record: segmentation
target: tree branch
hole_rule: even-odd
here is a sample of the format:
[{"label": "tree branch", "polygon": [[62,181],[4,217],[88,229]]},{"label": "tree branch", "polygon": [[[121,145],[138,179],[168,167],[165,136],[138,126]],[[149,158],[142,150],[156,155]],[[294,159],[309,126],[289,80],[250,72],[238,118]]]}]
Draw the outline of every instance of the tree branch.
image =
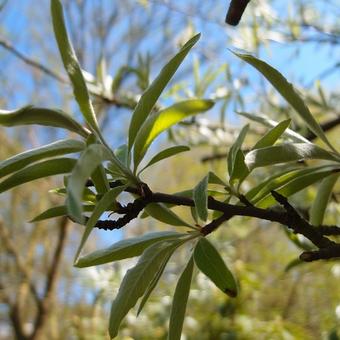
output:
[{"label": "tree branch", "polygon": [[[311,255],[301,254],[301,259],[305,261],[312,261],[316,259],[335,257],[340,257],[340,245],[329,239],[324,235],[336,235],[340,232],[340,228],[336,226],[323,226],[317,227],[313,226],[298,213],[294,207],[290,205],[287,199],[279,193],[272,191],[272,195],[279,204],[283,206],[284,210],[280,211],[269,209],[264,209],[253,206],[247,201],[242,202],[245,205],[235,205],[218,201],[209,195],[208,200],[208,209],[221,212],[224,214],[203,227],[201,231],[203,235],[207,235],[215,230],[224,222],[236,216],[254,217],[263,220],[280,223],[291,229],[296,233],[303,235],[320,249],[315,254]],[[142,191],[142,197],[140,197],[125,207],[121,206],[114,212],[126,215],[116,221],[109,220],[105,221],[98,221],[95,227],[109,230],[121,228],[133,219],[137,217],[142,210],[150,203],[161,203],[179,206],[195,207],[194,200],[189,197],[156,192],[152,192],[143,182],[143,189],[128,187],[125,191],[141,195]],[[110,183],[111,188],[122,184],[118,181]],[[93,185],[92,181],[88,181],[87,185]]]}]

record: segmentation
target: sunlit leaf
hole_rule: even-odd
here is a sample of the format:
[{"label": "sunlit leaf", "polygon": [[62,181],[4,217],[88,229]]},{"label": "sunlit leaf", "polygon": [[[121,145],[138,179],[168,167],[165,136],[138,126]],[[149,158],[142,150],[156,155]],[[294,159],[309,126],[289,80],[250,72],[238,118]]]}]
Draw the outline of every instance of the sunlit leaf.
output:
[{"label": "sunlit leaf", "polygon": [[194,252],[194,259],[197,266],[221,291],[228,295],[232,297],[236,297],[238,293],[238,288],[235,280],[232,274],[225,264],[223,260],[218,252],[215,248],[206,238],[202,237],[199,241],[195,247]]},{"label": "sunlit leaf", "polygon": [[176,239],[184,236],[188,234],[173,232],[175,231],[163,231],[159,232],[155,232],[144,234],[144,235],[122,240],[106,248],[98,250],[86,255],[79,258],[75,264],[75,266],[80,268],[98,265],[108,263],[125,259],[141,255],[145,249],[153,244],[163,240]]},{"label": "sunlit leaf", "polygon": [[52,159],[36,163],[21,170],[15,173],[0,183],[0,193],[8,190],[16,186],[38,179],[60,174],[68,173],[72,171],[76,163],[76,159],[66,158],[59,158],[55,159]]},{"label": "sunlit leaf", "polygon": [[64,67],[69,77],[73,87],[75,98],[86,121],[96,134],[101,135],[91,101],[89,95],[82,71],[76,56],[71,42],[69,39],[65,24],[63,10],[61,2],[58,0],[51,0],[51,10],[53,27],[55,36]]},{"label": "sunlit leaf", "polygon": [[[298,192],[319,181],[322,179],[327,177],[334,173],[334,170],[323,170],[325,171],[320,171],[308,173],[302,176],[298,177],[286,184],[281,187],[280,189],[276,190],[277,192],[285,197],[288,197]],[[257,207],[266,208],[272,205],[277,204],[276,200],[272,197],[273,196],[269,194],[266,196],[257,203]]]},{"label": "sunlit leaf", "polygon": [[0,110],[0,125],[10,127],[14,126],[31,125],[37,125],[48,126],[52,127],[63,128],[76,133],[86,138],[89,134],[88,130],[81,126],[81,125],[68,115],[60,110],[42,108],[30,106],[27,106],[20,109],[11,111]]},{"label": "sunlit leaf", "polygon": [[164,261],[177,245],[181,241],[177,240],[172,241],[158,242],[145,250],[135,267],[129,269],[123,279],[116,297],[112,304],[109,325],[109,332],[111,339],[117,336],[119,327],[123,319],[130,309],[134,307],[140,297],[143,296],[153,279],[158,272]]},{"label": "sunlit leaf", "polygon": [[180,153],[185,152],[190,150],[190,148],[186,146],[178,145],[180,146],[174,146],[161,151],[152,158],[143,169],[138,172],[140,173],[152,165],[162,160],[170,157],[174,155],[176,155]]},{"label": "sunlit leaf", "polygon": [[[252,121],[254,121],[262,125],[273,128],[279,124],[279,122],[275,121],[264,115],[259,115],[251,114],[244,112],[238,112],[236,113],[242,116],[243,116]],[[284,131],[283,135],[284,135],[290,138],[294,141],[298,143],[302,142],[305,143],[310,143],[310,141],[301,135],[294,131],[288,128]]]},{"label": "sunlit leaf", "polygon": [[288,143],[250,151],[245,157],[245,162],[249,169],[253,169],[259,167],[282,163],[285,163],[302,160],[319,159],[328,160],[333,161],[340,162],[340,158],[334,154],[323,149],[313,144],[309,143]]},{"label": "sunlit leaf", "polygon": [[133,113],[130,124],[129,131],[129,150],[131,150],[135,140],[137,134],[139,130],[154,106],[160,95],[173,76],[184,59],[190,50],[196,43],[200,39],[200,34],[197,34],[186,43],[180,50],[162,69],[157,77],[146,90],[143,94],[136,107]]},{"label": "sunlit leaf", "polygon": [[135,139],[134,154],[134,165],[136,169],[149,147],[156,137],[161,133],[170,127],[191,115],[194,115],[210,109],[214,104],[214,102],[210,100],[202,100],[194,99],[177,103],[159,112],[156,112],[149,116],[141,127]]},{"label": "sunlit leaf", "polygon": [[125,186],[116,187],[105,193],[98,203],[96,205],[91,215],[86,224],[84,234],[83,232],[82,238],[75,257],[75,263],[78,258],[80,253],[86,242],[93,228],[100,217],[104,212],[108,210],[112,210],[115,206],[115,200],[118,195],[127,187]]},{"label": "sunlit leaf", "polygon": [[194,189],[193,192],[193,199],[195,203],[195,209],[197,214],[201,220],[206,221],[208,217],[208,197],[207,193],[208,183],[208,176],[205,176],[197,185]]},{"label": "sunlit leaf", "polygon": [[180,340],[181,336],[187,303],[189,295],[192,277],[194,264],[193,257],[191,257],[180,277],[176,286],[171,309],[169,327],[168,340]]},{"label": "sunlit leaf", "polygon": [[79,152],[85,148],[85,143],[77,140],[68,139],[62,140],[23,152],[5,160],[0,163],[0,177],[2,177],[21,169],[30,164],[45,158],[49,158],[66,154]]},{"label": "sunlit leaf", "polygon": [[237,56],[251,65],[258,70],[261,74],[265,76],[266,78],[282,96],[295,110],[307,125],[312,132],[327,144],[330,148],[334,150],[322,129],[313,116],[306,105],[304,100],[302,99],[294,88],[292,84],[288,82],[286,78],[279,72],[271,66],[263,61],[251,55],[232,52]]},{"label": "sunlit leaf", "polygon": [[289,119],[283,121],[279,123],[265,134],[254,146],[252,149],[258,149],[267,147],[271,146],[278,140],[288,127],[290,124],[291,120]]},{"label": "sunlit leaf", "polygon": [[260,200],[267,195],[271,195],[270,192],[277,189],[294,180],[306,175],[314,173],[325,172],[331,171],[336,169],[336,165],[329,165],[325,166],[313,167],[306,168],[290,169],[282,171],[270,177],[266,180],[257,185],[246,193],[246,197],[251,203],[256,204]]},{"label": "sunlit leaf", "polygon": [[328,203],[332,193],[333,188],[335,185],[340,175],[339,171],[322,180],[318,189],[317,195],[314,200],[310,212],[310,223],[315,226],[318,226],[322,224],[326,209]]}]

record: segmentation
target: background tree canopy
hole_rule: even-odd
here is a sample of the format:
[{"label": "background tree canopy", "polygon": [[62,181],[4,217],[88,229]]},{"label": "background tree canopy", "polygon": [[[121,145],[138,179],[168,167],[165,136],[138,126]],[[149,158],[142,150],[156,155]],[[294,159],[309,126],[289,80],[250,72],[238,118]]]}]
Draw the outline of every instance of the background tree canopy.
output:
[{"label": "background tree canopy", "polygon": [[44,0],[35,8],[28,2],[13,0],[1,2],[0,56],[1,60],[0,137],[2,144],[0,151],[0,268],[0,339],[37,339],[166,339],[221,339],[337,339],[340,335],[339,195],[340,145],[338,136],[340,120],[338,83],[340,34],[338,1],[304,1],[254,0],[249,3],[239,25],[234,28],[224,23],[228,7],[225,1],[129,0],[125,1],[89,0],[74,1]]}]

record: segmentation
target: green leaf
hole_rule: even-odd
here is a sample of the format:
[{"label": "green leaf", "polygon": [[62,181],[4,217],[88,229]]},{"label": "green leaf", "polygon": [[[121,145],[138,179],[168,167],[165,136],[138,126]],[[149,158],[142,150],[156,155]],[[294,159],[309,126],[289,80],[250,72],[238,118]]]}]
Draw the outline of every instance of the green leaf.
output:
[{"label": "green leaf", "polygon": [[208,217],[208,198],[207,194],[208,182],[208,176],[205,176],[197,185],[194,189],[193,192],[193,199],[195,203],[195,209],[197,214],[201,220],[206,221]]},{"label": "green leaf", "polygon": [[119,161],[127,167],[131,166],[130,165],[129,153],[128,146],[127,144],[123,144],[116,149],[114,151],[115,156],[117,157]]},{"label": "green leaf", "polygon": [[235,158],[232,173],[230,177],[230,183],[233,184],[237,181],[239,181],[239,184],[248,176],[250,172],[248,168],[245,163],[245,157],[242,151],[243,150],[238,150]]},{"label": "green leaf", "polygon": [[241,148],[247,133],[248,133],[249,127],[249,125],[248,124],[243,127],[234,143],[231,147],[228,153],[228,171],[230,176],[232,176],[235,162],[236,158],[238,152]]},{"label": "green leaf", "polygon": [[129,269],[123,279],[116,297],[112,304],[109,325],[109,332],[111,339],[117,336],[119,327],[123,319],[130,309],[134,307],[140,297],[144,295],[151,282],[163,264],[164,259],[167,258],[180,241],[181,240],[174,240],[165,242],[162,241],[155,244],[145,250],[135,267]]},{"label": "green leaf", "polygon": [[133,113],[129,129],[129,150],[131,150],[135,140],[136,136],[142,125],[151,111],[159,97],[162,92],[171,79],[186,56],[190,50],[196,43],[200,39],[200,34],[197,34],[186,43],[180,50],[163,68],[157,77],[146,90],[143,94],[136,107]]},{"label": "green leaf", "polygon": [[301,260],[299,259],[301,258],[296,258],[292,260],[286,265],[285,269],[284,267],[284,272],[287,273],[298,266],[303,265],[301,264],[305,264],[308,263]]},{"label": "green leaf", "polygon": [[263,61],[251,55],[232,52],[237,56],[251,65],[259,71],[274,87],[281,95],[295,110],[307,125],[312,132],[327,144],[330,148],[334,150],[320,126],[314,118],[305,103],[305,102],[299,95],[294,88],[292,84],[288,82],[286,78],[279,72],[271,66]]},{"label": "green leaf", "polygon": [[93,228],[100,217],[106,210],[113,210],[115,206],[116,201],[116,197],[127,187],[125,186],[116,187],[105,193],[98,203],[96,205],[91,216],[90,217],[87,222],[85,228],[80,244],[76,253],[75,260],[74,262],[76,262],[82,249],[84,246]]},{"label": "green leaf", "polygon": [[178,146],[174,146],[161,151],[153,157],[143,169],[138,172],[140,173],[152,165],[162,160],[170,157],[177,154],[191,150],[190,149],[188,146],[184,146],[180,145]]},{"label": "green leaf", "polygon": [[236,282],[232,274],[225,264],[223,260],[218,252],[212,244],[205,238],[201,238],[197,244],[194,250],[194,259],[197,266],[221,291],[228,295],[232,297],[236,297],[238,293],[238,290]]},{"label": "green leaf", "polygon": [[[92,204],[92,203],[96,202],[97,195],[96,197],[96,195],[92,190],[87,187],[85,187],[83,193],[82,199],[84,202],[88,202]],[[49,193],[58,194],[56,195],[65,196],[67,195],[67,189],[66,187],[62,187],[60,188],[56,188],[49,190]]]},{"label": "green leaf", "polygon": [[[238,112],[236,113],[242,116],[243,116],[252,121],[254,121],[268,127],[272,127],[273,128],[279,124],[279,122],[275,121],[264,115],[259,115],[251,114],[244,112]],[[296,132],[288,128],[284,131],[284,135],[291,138],[294,141],[299,143],[301,142],[306,143],[310,143],[310,141]]]},{"label": "green leaf", "polygon": [[93,172],[103,161],[111,158],[111,155],[108,149],[102,145],[98,144],[91,144],[88,148],[84,150],[76,164],[68,181],[67,190],[67,198],[66,203],[68,207],[68,214],[77,222],[81,224],[83,223],[82,210],[82,196],[85,184],[87,180]]},{"label": "green leaf", "polygon": [[42,162],[36,163],[23,169],[18,171],[0,183],[0,193],[8,190],[14,187],[37,179],[52,176],[54,175],[67,173],[71,172],[76,163],[76,159],[66,158],[59,158],[55,159],[47,160]]},{"label": "green leaf", "polygon": [[215,184],[225,186],[227,186],[227,183],[225,182],[218,176],[213,172],[211,171],[209,171],[208,176],[208,183],[211,184]]},{"label": "green leaf", "polygon": [[163,262],[160,267],[158,271],[153,278],[150,283],[146,291],[143,296],[143,297],[138,308],[137,315],[138,316],[142,310],[149,298],[152,292],[155,288],[163,273],[167,264],[176,248],[173,248],[171,253],[170,251],[166,257],[164,257]]},{"label": "green leaf", "polygon": [[145,234],[141,236],[136,237],[122,240],[106,248],[98,250],[79,258],[74,266],[80,268],[94,266],[102,264],[109,263],[141,255],[146,248],[157,242],[166,240],[171,239],[177,239],[187,235],[187,234],[170,231],[163,231],[161,232],[154,232]]},{"label": "green leaf", "polygon": [[[109,191],[110,187],[106,174],[106,172],[102,164],[100,164],[93,172],[91,176],[94,186],[96,190],[99,195],[103,194],[108,191]],[[92,134],[88,137],[87,142],[87,146],[98,143],[97,142],[97,138]]]},{"label": "green leaf", "polygon": [[90,134],[87,129],[81,126],[81,125],[68,115],[60,110],[55,110],[30,106],[27,106],[20,109],[11,111],[0,110],[0,124],[7,127],[27,125],[38,125],[62,128],[66,129],[70,131],[75,132],[85,138]]},{"label": "green leaf", "polygon": [[85,143],[77,140],[65,139],[33,149],[23,152],[5,160],[0,163],[0,177],[2,177],[21,169],[30,164],[34,162],[38,161],[42,159],[66,154],[79,152],[85,148]]},{"label": "green leaf", "polygon": [[314,173],[323,172],[336,169],[336,165],[327,165],[325,166],[313,167],[305,168],[291,169],[285,170],[271,176],[266,180],[262,182],[247,192],[246,197],[252,204],[256,204],[260,200],[267,195],[271,196],[270,192],[277,189],[294,180],[306,175]]},{"label": "green leaf", "polygon": [[[30,221],[29,222],[31,223],[49,219],[62,216],[67,216],[67,207],[66,205],[62,205],[60,206],[53,207],[49,209],[48,209],[37,216]],[[95,206],[93,205],[83,205],[83,211],[89,212],[93,210]]]},{"label": "green leaf", "polygon": [[310,212],[310,223],[315,226],[318,226],[322,224],[326,209],[327,206],[332,193],[333,188],[335,185],[340,175],[339,171],[322,180],[318,189],[317,195],[313,202]]},{"label": "green leaf", "polygon": [[101,137],[100,131],[98,125],[94,111],[83,75],[72,45],[69,39],[66,28],[64,18],[62,5],[59,0],[51,0],[51,11],[53,27],[55,36],[64,67],[72,84],[75,98],[86,121],[91,128],[97,135]]},{"label": "green leaf", "polygon": [[[334,170],[323,170],[325,171],[312,172],[296,178],[280,188],[277,192],[286,197],[288,197],[298,192],[315,183],[324,178],[329,176],[334,173]],[[267,195],[261,200],[257,203],[257,207],[266,208],[277,203],[271,195]]]},{"label": "green leaf", "polygon": [[193,271],[194,263],[192,255],[180,277],[176,286],[172,305],[171,309],[169,327],[168,340],[180,340],[181,336],[187,303],[189,295]]},{"label": "green leaf", "polygon": [[246,164],[250,170],[256,168],[275,164],[284,163],[302,160],[316,159],[320,159],[333,161],[340,162],[339,158],[334,154],[323,149],[313,144],[309,143],[288,143],[285,144],[258,149],[250,151],[245,157]]},{"label": "green leaf", "polygon": [[279,123],[273,128],[266,133],[254,146],[252,149],[258,149],[267,147],[271,146],[278,140],[288,127],[291,121],[292,120],[288,119]]},{"label": "green leaf", "polygon": [[145,210],[148,214],[149,215],[158,220],[164,223],[175,226],[185,226],[190,228],[194,228],[189,224],[187,223],[178,216],[172,211],[163,204],[161,203],[151,203],[146,206]]},{"label": "green leaf", "polygon": [[151,144],[158,135],[175,124],[191,115],[194,115],[209,110],[214,104],[214,102],[210,100],[202,100],[194,99],[192,100],[188,100],[177,103],[159,112],[155,112],[149,116],[139,130],[135,139],[134,152],[134,166],[135,170]]}]

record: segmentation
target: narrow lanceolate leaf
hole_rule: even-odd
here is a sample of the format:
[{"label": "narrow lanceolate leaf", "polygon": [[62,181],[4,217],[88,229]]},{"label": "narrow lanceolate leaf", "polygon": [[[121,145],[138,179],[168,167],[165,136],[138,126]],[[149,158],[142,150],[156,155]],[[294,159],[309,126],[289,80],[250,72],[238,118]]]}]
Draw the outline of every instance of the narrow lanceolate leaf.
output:
[{"label": "narrow lanceolate leaf", "polygon": [[310,223],[315,226],[322,225],[327,205],[331,196],[333,188],[335,185],[340,175],[340,172],[333,174],[326,178],[322,180],[318,189],[317,195],[315,199],[311,208],[310,215]]},{"label": "narrow lanceolate leaf", "polygon": [[[335,173],[333,172],[335,171],[339,172],[339,168],[338,170],[328,170],[313,172],[304,175],[296,178],[280,188],[277,192],[286,197],[288,197],[296,193],[329,176]],[[257,203],[257,206],[263,208],[267,208],[277,203],[273,197],[269,194],[262,199]]]},{"label": "narrow lanceolate leaf", "polygon": [[164,271],[166,266],[170,259],[173,253],[176,249],[174,248],[173,247],[171,252],[169,252],[167,256],[163,258],[163,261],[158,271],[154,276],[149,285],[143,296],[138,308],[137,315],[138,316],[142,310],[156,286],[160,279]]},{"label": "narrow lanceolate leaf", "polygon": [[10,127],[14,126],[31,125],[37,125],[48,126],[52,127],[63,128],[76,133],[80,135],[85,138],[89,135],[89,131],[82,126],[76,121],[68,115],[60,110],[56,110],[36,107],[31,106],[27,106],[20,109],[11,111],[0,110],[0,125]]},{"label": "narrow lanceolate leaf", "polygon": [[158,220],[164,223],[175,226],[185,226],[190,228],[194,228],[193,227],[182,219],[172,211],[165,205],[161,203],[151,203],[153,204],[148,204],[145,209],[145,210],[148,214],[149,215]]},{"label": "narrow lanceolate leaf", "polygon": [[85,143],[77,140],[68,139],[70,140],[62,140],[33,149],[23,152],[1,162],[0,163],[0,177],[2,177],[21,169],[30,164],[45,158],[49,158],[66,154],[79,152],[85,148]]},{"label": "narrow lanceolate leaf", "polygon": [[135,139],[134,154],[134,166],[137,167],[151,144],[158,135],[175,124],[191,115],[194,115],[209,110],[214,104],[214,102],[210,100],[187,100],[173,105],[159,112],[151,114],[141,127]]},{"label": "narrow lanceolate leaf", "polygon": [[[30,223],[41,221],[57,217],[63,216],[67,216],[67,207],[66,205],[62,205],[60,206],[53,207],[49,209],[48,209],[37,216],[30,221]],[[95,206],[93,205],[83,205],[83,211],[89,212],[93,210]]]},{"label": "narrow lanceolate leaf", "polygon": [[247,133],[249,129],[249,125],[248,124],[243,127],[234,143],[231,147],[228,153],[228,160],[227,158],[228,166],[228,171],[230,176],[232,176],[233,171],[236,158],[238,152],[241,148]]},{"label": "narrow lanceolate leaf", "polygon": [[194,250],[194,259],[197,266],[221,291],[228,295],[232,297],[236,297],[238,292],[237,284],[232,274],[225,264],[223,260],[218,252],[212,244],[205,238],[201,238],[197,244]]},{"label": "narrow lanceolate leaf", "polygon": [[164,231],[160,232],[154,232],[142,235],[142,236],[126,239],[118,242],[106,248],[98,250],[79,258],[75,265],[75,266],[80,268],[98,265],[108,263],[125,259],[141,255],[145,249],[152,245],[152,244],[170,239],[177,239],[187,235],[187,234],[170,231]]},{"label": "narrow lanceolate leaf", "polygon": [[195,203],[195,209],[197,214],[201,220],[206,221],[208,217],[208,197],[207,193],[208,183],[208,176],[205,176],[197,185],[194,189],[193,192],[193,199]]},{"label": "narrow lanceolate leaf", "polygon": [[76,164],[68,181],[67,190],[67,198],[66,202],[68,207],[68,212],[71,217],[77,222],[81,224],[83,223],[82,210],[82,196],[85,184],[87,180],[91,175],[96,168],[105,160],[110,159],[111,155],[107,148],[102,145],[98,144],[92,144],[84,151],[79,159]]},{"label": "narrow lanceolate leaf", "polygon": [[274,145],[274,143],[278,140],[288,127],[290,124],[291,120],[289,119],[283,121],[279,123],[273,128],[266,133],[254,146],[252,149],[258,149]]},{"label": "narrow lanceolate leaf", "polygon": [[116,197],[127,187],[125,186],[121,186],[114,188],[104,194],[100,201],[96,205],[88,221],[87,221],[83,235],[75,257],[75,262],[76,262],[82,249],[86,242],[93,228],[100,217],[105,211],[114,209]]},{"label": "narrow lanceolate leaf", "polygon": [[109,326],[109,332],[111,339],[117,336],[119,327],[123,319],[129,311],[130,309],[134,307],[140,297],[143,296],[154,277],[162,265],[164,260],[173,250],[179,241],[179,240],[174,241],[159,242],[146,249],[139,260],[135,267],[129,269],[124,277],[119,289],[118,293],[112,305],[111,310]]},{"label": "narrow lanceolate leaf", "polygon": [[8,190],[14,187],[37,179],[51,176],[59,174],[63,174],[71,172],[74,167],[76,163],[76,159],[66,158],[58,158],[56,159],[47,160],[42,162],[36,163],[21,170],[15,173],[0,183],[0,193]]},{"label": "narrow lanceolate leaf", "polygon": [[140,173],[152,165],[162,160],[173,156],[183,152],[189,151],[191,149],[187,146],[184,146],[180,145],[178,146],[174,146],[161,151],[152,158],[143,169],[138,172]]},{"label": "narrow lanceolate leaf", "polygon": [[51,10],[53,27],[60,54],[66,71],[72,84],[75,98],[86,121],[92,129],[95,132],[100,135],[99,129],[87,88],[83,75],[72,45],[69,39],[66,28],[64,18],[62,5],[59,0],[51,0]]},{"label": "narrow lanceolate leaf", "polygon": [[144,122],[154,106],[160,95],[173,76],[184,59],[190,50],[196,43],[200,39],[200,34],[197,34],[186,43],[181,49],[163,68],[157,77],[152,83],[146,90],[143,94],[136,107],[133,113],[129,129],[129,150],[131,150],[138,132]]},{"label": "narrow lanceolate leaf", "polygon": [[335,154],[327,151],[313,144],[309,143],[288,143],[286,144],[278,145],[250,151],[245,157],[245,162],[249,169],[253,169],[259,167],[282,163],[285,163],[302,160],[319,159],[328,160],[338,162],[340,162],[340,158]]},{"label": "narrow lanceolate leaf", "polygon": [[189,295],[192,277],[194,264],[193,257],[191,257],[180,277],[176,286],[175,292],[171,309],[170,319],[169,326],[168,340],[180,340],[181,336],[187,303]]},{"label": "narrow lanceolate leaf", "polygon": [[[275,127],[280,123],[276,121],[271,119],[267,116],[263,115],[259,115],[251,114],[244,112],[238,112],[236,113],[242,116],[243,116],[252,121],[254,121],[262,125],[269,127]],[[294,141],[297,142],[310,143],[310,141],[306,139],[306,138],[294,131],[288,128],[284,131],[284,135],[290,138]]]},{"label": "narrow lanceolate leaf", "polygon": [[288,169],[273,175],[247,192],[246,197],[252,204],[256,204],[260,200],[267,195],[271,196],[270,192],[273,190],[277,190],[282,187],[288,183],[303,177],[303,176],[313,174],[326,172],[328,174],[335,170],[339,167],[335,164],[336,165],[329,165],[316,167],[302,168],[304,169],[298,168]]},{"label": "narrow lanceolate leaf", "polygon": [[281,95],[295,110],[298,114],[312,131],[331,148],[334,149],[329,142],[321,127],[314,118],[303,100],[296,91],[291,83],[289,83],[285,77],[279,72],[271,66],[263,61],[251,55],[232,52],[237,56],[251,65],[259,71],[274,87]]},{"label": "narrow lanceolate leaf", "polygon": [[[101,163],[93,172],[91,176],[94,186],[96,190],[99,195],[103,194],[108,191],[109,191],[110,186],[106,175],[106,171]],[[87,141],[87,145],[97,144],[97,138],[92,134],[88,137]]]}]

